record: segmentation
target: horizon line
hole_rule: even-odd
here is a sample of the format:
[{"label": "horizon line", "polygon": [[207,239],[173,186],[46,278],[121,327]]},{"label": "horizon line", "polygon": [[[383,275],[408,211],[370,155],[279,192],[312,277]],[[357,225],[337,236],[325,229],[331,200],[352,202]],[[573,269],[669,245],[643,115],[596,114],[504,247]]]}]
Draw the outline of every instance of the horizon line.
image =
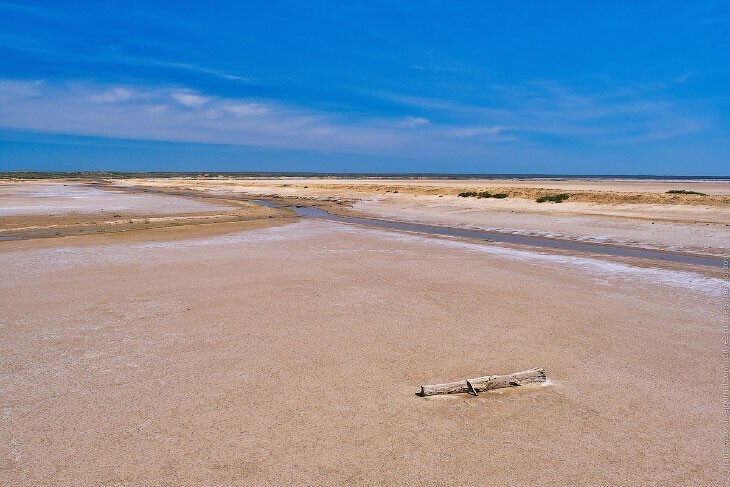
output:
[{"label": "horizon line", "polygon": [[709,175],[637,174],[544,173],[485,173],[431,172],[379,172],[357,171],[220,171],[210,170],[188,171],[127,171],[103,170],[60,171],[12,170],[8,171],[0,171],[0,175],[16,175],[20,174],[35,175],[99,175],[103,174],[118,175],[161,175],[208,176],[243,175],[314,176],[343,177],[352,176],[379,177],[433,177],[451,179],[508,178],[607,178],[628,179],[632,178],[649,179],[730,179],[730,175]]}]

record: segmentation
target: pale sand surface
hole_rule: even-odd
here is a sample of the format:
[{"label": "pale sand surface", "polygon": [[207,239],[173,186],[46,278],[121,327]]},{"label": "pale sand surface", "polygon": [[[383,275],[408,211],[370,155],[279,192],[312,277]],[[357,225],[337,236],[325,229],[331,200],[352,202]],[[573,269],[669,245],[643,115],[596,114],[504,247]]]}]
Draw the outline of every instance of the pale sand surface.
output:
[{"label": "pale sand surface", "polygon": [[284,218],[293,216],[292,212],[282,209],[267,208],[241,201],[210,198],[205,199],[144,193],[89,182],[57,181],[26,181],[0,182],[0,240],[10,240],[48,238],[63,236],[131,232],[179,227],[190,227],[215,223],[244,223],[255,220]]},{"label": "pale sand surface", "polygon": [[[156,180],[118,181],[119,184],[142,185],[147,187],[192,189],[219,194],[246,194],[343,201],[360,215],[421,223],[492,230],[520,234],[713,255],[727,255],[730,251],[730,199],[703,206],[701,197],[687,197],[692,204],[678,204],[672,199],[663,199],[661,203],[605,203],[589,201],[594,191],[602,200],[613,194],[618,201],[636,194],[643,198],[677,187],[719,195],[730,195],[730,182],[688,183],[613,181],[451,181],[281,179],[224,181],[216,180]],[[460,198],[454,194],[467,189],[485,190],[495,186],[504,187],[524,186],[535,189],[544,187],[549,183],[557,191],[567,191],[578,186],[586,192],[585,201],[568,201],[560,204],[536,203],[533,199],[514,197],[500,200],[490,199]]]},{"label": "pale sand surface", "polygon": [[701,209],[693,206],[691,211],[679,211],[675,208],[656,205],[618,205],[612,208],[601,208],[605,205],[586,203],[569,203],[536,205],[525,199],[502,200],[486,199],[471,199],[448,196],[441,198],[430,196],[422,197],[417,200],[390,196],[374,200],[364,200],[354,204],[353,208],[366,216],[413,222],[479,229],[563,239],[723,256],[730,254],[730,211],[716,208]]},{"label": "pale sand surface", "polygon": [[[542,188],[565,190],[605,191],[659,193],[675,189],[692,190],[714,195],[730,195],[730,180],[712,181],[621,180],[592,179],[578,180],[533,179],[529,180],[519,179],[471,179],[467,180],[362,178],[357,179],[339,178],[309,178],[281,177],[283,178],[229,179],[161,179],[155,180],[157,184],[177,184],[181,181],[192,185],[201,184],[237,185],[241,184],[264,187],[280,187],[284,184],[289,184],[293,188],[305,185],[320,185],[346,187],[351,186],[373,186],[377,187],[400,186],[467,189],[477,187],[486,189],[503,187]],[[136,181],[128,179],[117,181],[121,183]],[[151,179],[137,180],[137,182],[150,180]]]},{"label": "pale sand surface", "polygon": [[[0,289],[3,312],[0,326],[1,406],[0,484],[8,485],[385,485],[719,485],[721,432],[720,347],[720,281],[681,272],[663,271],[472,244],[376,231],[329,222],[305,221],[295,224],[216,237],[102,245],[58,246],[0,252]],[[420,384],[534,367],[546,366],[552,385],[502,394],[425,398],[414,396]]]},{"label": "pale sand surface", "polygon": [[125,212],[132,212],[140,214],[177,213],[192,213],[234,208],[189,199],[164,197],[151,194],[136,194],[106,189],[98,189],[79,182],[30,182],[26,181],[18,182],[0,181],[0,216],[23,215],[58,215],[70,213]]},{"label": "pale sand surface", "polygon": [[[402,485],[722,485],[721,280],[687,266],[673,270],[635,266],[605,257],[598,259],[382,231],[325,221],[291,219],[262,212],[251,220],[0,243],[0,485]],[[506,373],[536,366],[546,367],[551,385],[482,395],[421,398],[414,396],[420,385],[494,373]],[[463,200],[444,196],[446,208],[425,211],[434,195],[400,196],[349,195],[347,200],[365,211],[403,211],[402,218],[453,218]],[[681,219],[673,224],[682,236],[690,224]]]}]

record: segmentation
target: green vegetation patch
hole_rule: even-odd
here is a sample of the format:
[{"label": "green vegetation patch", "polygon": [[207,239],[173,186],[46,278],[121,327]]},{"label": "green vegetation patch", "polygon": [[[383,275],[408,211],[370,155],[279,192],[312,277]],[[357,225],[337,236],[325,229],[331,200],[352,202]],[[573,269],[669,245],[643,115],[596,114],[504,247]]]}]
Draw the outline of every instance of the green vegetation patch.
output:
[{"label": "green vegetation patch", "polygon": [[684,190],[670,190],[665,192],[667,193],[665,194],[676,194],[697,195],[701,195],[705,196],[707,194],[703,193],[694,191]]},{"label": "green vegetation patch", "polygon": [[570,194],[564,193],[560,194],[540,197],[535,200],[539,203],[547,202],[551,202],[560,203],[566,200],[570,197]]},{"label": "green vegetation patch", "polygon": [[467,192],[463,192],[458,194],[459,197],[465,197],[488,198],[492,198],[503,199],[508,197],[508,194],[504,193],[499,193],[493,194],[486,191],[481,192],[469,191]]}]

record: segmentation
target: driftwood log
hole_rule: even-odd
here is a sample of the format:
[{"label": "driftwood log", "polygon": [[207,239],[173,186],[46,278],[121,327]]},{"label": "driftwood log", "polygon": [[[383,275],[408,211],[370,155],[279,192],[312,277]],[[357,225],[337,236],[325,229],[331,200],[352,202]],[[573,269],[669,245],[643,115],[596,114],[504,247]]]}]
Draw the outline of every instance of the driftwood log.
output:
[{"label": "driftwood log", "polygon": [[486,376],[455,382],[421,386],[421,391],[416,394],[422,397],[426,396],[444,394],[467,393],[477,395],[481,392],[495,389],[518,386],[522,386],[527,384],[542,383],[546,382],[546,374],[544,369],[540,368],[536,368],[506,375],[496,375]]}]

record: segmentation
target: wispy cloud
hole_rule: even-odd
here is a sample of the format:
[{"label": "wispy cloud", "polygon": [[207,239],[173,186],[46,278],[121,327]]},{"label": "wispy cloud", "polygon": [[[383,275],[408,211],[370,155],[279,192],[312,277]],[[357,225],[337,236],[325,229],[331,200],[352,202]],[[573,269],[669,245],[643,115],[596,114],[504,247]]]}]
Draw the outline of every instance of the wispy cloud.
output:
[{"label": "wispy cloud", "polygon": [[449,134],[455,137],[465,137],[494,136],[498,135],[504,132],[507,128],[500,126],[494,126],[490,127],[462,127],[456,128],[450,131]]},{"label": "wispy cloud", "polygon": [[0,2],[0,10],[3,10],[15,13],[48,19],[54,19],[64,17],[63,11],[34,5],[5,2]]},{"label": "wispy cloud", "polygon": [[88,99],[94,103],[115,103],[128,100],[132,98],[134,94],[133,90],[117,87],[106,91],[98,92],[91,94]]},{"label": "wispy cloud", "polygon": [[18,81],[0,81],[0,127],[68,134],[169,141],[250,145],[273,148],[304,149],[376,154],[421,154],[437,151],[449,151],[447,128],[431,126],[427,120],[414,117],[398,120],[373,118],[347,117],[340,113],[320,112],[266,100],[220,97],[181,87],[112,86],[89,83],[52,83],[41,81]]},{"label": "wispy cloud", "polygon": [[92,54],[88,52],[75,52],[67,50],[62,50],[47,44],[38,38],[0,33],[0,47],[36,56],[56,62],[60,60],[69,60],[85,62],[92,60],[97,63],[101,62],[126,67],[154,67],[177,71],[201,74],[216,78],[244,83],[253,82],[250,78],[223,70],[188,62],[147,57],[131,56],[121,54],[112,50],[98,50]]},{"label": "wispy cloud", "polygon": [[186,62],[179,62],[153,58],[122,56],[113,56],[112,59],[124,64],[133,65],[154,66],[204,74],[228,80],[246,82],[252,81],[248,78],[221,70]]},{"label": "wispy cloud", "polygon": [[53,133],[164,141],[245,145],[267,148],[307,150],[448,160],[465,157],[506,157],[517,152],[525,153],[550,152],[550,144],[543,145],[543,138],[575,140],[596,145],[623,146],[682,137],[705,129],[709,123],[705,120],[685,113],[669,100],[642,98],[641,94],[609,93],[586,95],[557,84],[543,82],[524,87],[502,87],[496,104],[482,106],[413,97],[389,96],[392,102],[412,109],[419,114],[391,118],[354,112],[316,110],[269,99],[227,97],[178,86],[112,85],[84,82],[61,83],[42,81],[0,80],[0,127]]},{"label": "wispy cloud", "polygon": [[246,117],[263,115],[269,112],[271,109],[264,104],[256,102],[241,102],[233,101],[223,106],[223,110],[224,110],[238,117]]},{"label": "wispy cloud", "polygon": [[170,95],[172,99],[181,105],[188,107],[199,107],[209,102],[211,98],[200,95],[190,91],[179,91],[177,92],[172,92]]},{"label": "wispy cloud", "polygon": [[[371,96],[388,101],[396,105],[434,114],[448,125],[459,125],[448,133],[456,137],[468,137],[502,134],[505,140],[512,140],[516,137],[547,136],[566,138],[580,138],[600,143],[628,143],[638,140],[659,140],[679,137],[700,131],[710,126],[705,115],[697,115],[704,110],[696,110],[691,101],[676,100],[657,91],[685,81],[693,75],[688,73],[666,83],[649,86],[618,86],[613,89],[599,90],[586,94],[562,84],[550,81],[541,81],[518,85],[493,85],[485,87],[483,95],[487,101],[480,103],[460,103],[449,99],[429,98],[389,93],[366,93]],[[505,134],[505,127],[509,127],[509,135]]]},{"label": "wispy cloud", "polygon": [[397,124],[400,126],[405,127],[415,127],[428,125],[431,123],[428,119],[423,117],[419,117],[407,116]]}]

